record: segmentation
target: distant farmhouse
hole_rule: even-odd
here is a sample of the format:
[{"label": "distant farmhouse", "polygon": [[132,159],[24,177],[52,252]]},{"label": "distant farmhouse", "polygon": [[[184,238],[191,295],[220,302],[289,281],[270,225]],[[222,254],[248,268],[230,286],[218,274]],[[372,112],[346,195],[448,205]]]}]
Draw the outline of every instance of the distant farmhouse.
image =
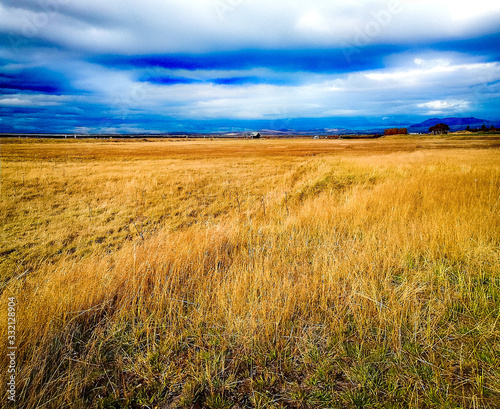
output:
[{"label": "distant farmhouse", "polygon": [[261,134],[258,132],[251,132],[247,133],[247,138],[252,139],[259,139],[261,138]]}]

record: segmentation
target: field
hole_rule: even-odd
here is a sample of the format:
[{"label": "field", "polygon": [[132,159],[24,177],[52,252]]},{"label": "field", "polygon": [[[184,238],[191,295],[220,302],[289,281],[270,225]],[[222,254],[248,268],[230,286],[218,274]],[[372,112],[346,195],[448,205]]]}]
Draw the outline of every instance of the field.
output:
[{"label": "field", "polygon": [[[280,408],[362,408],[499,408],[500,396],[500,138],[466,136],[422,139],[397,137],[374,140],[39,140],[7,139],[1,143],[0,344],[7,346],[8,299],[15,296],[16,322],[16,406],[26,408]],[[0,360],[1,406],[9,407],[7,349],[3,346]]]}]

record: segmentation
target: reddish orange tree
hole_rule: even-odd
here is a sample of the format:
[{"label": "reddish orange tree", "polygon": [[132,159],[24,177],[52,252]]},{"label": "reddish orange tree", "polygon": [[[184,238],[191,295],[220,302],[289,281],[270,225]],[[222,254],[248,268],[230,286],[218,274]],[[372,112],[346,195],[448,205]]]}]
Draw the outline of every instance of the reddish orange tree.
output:
[{"label": "reddish orange tree", "polygon": [[400,134],[407,135],[408,133],[407,128],[388,128],[390,129],[385,129],[384,134],[385,135],[393,135]]}]

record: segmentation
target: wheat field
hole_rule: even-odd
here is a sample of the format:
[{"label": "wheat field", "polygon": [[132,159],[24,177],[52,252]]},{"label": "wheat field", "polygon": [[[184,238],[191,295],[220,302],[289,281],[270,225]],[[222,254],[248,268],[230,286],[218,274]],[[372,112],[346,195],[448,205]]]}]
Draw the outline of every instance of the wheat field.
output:
[{"label": "wheat field", "polygon": [[[1,146],[1,253],[0,341],[6,346],[8,299],[16,299],[16,406],[26,408],[332,408],[432,408],[500,408],[500,138],[465,136],[433,139],[397,137],[374,140],[52,140],[4,139]],[[4,347],[0,367],[7,368],[8,360]],[[2,390],[2,405],[9,406],[5,385]],[[7,370],[1,369],[2,386],[7,384]]]}]

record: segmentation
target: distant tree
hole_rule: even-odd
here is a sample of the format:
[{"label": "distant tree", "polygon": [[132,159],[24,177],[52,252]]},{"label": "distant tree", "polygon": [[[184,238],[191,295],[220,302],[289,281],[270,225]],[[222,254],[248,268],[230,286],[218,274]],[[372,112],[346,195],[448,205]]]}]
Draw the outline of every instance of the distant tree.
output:
[{"label": "distant tree", "polygon": [[442,123],[438,123],[432,127],[430,127],[428,132],[430,133],[437,134],[445,134],[449,131],[450,127],[446,124]]},{"label": "distant tree", "polygon": [[469,131],[470,131],[470,125],[467,125],[466,130]]},{"label": "distant tree", "polygon": [[481,128],[482,133],[483,132],[486,132],[487,130],[486,126],[484,123]]}]

